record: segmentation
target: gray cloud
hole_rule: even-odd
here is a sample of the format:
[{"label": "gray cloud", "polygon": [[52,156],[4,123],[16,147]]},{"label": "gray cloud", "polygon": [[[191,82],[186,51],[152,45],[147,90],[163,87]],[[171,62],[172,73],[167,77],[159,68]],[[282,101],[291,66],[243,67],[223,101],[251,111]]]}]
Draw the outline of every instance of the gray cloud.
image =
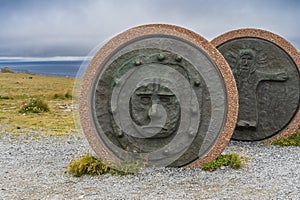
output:
[{"label": "gray cloud", "polygon": [[298,49],[300,49],[300,22],[299,1],[287,0],[275,0],[271,1],[261,0],[252,0],[247,2],[238,0],[201,1],[191,0],[192,1],[182,0],[177,1],[167,0],[162,1],[156,0],[148,1],[144,0],[134,1],[135,0],[123,1],[119,0],[101,1],[60,1],[56,0],[52,1],[39,1],[35,0],[21,1],[4,1],[0,9],[0,25],[1,29],[0,34],[0,56],[46,56],[69,55],[74,56],[83,55],[87,55],[90,50],[101,42],[130,27],[142,24],[151,23],[167,23],[174,24],[188,28],[200,34],[209,40],[225,32],[235,29],[249,27],[265,29],[280,35],[291,42]]}]

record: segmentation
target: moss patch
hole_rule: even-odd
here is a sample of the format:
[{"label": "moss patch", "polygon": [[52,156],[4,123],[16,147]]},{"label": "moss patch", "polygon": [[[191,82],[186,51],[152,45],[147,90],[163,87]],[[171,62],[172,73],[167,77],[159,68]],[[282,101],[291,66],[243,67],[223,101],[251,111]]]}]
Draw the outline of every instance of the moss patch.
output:
[{"label": "moss patch", "polygon": [[298,129],[298,132],[294,134],[287,138],[276,140],[270,143],[273,145],[284,146],[300,146],[300,129]]},{"label": "moss patch", "polygon": [[243,157],[238,155],[239,154],[234,153],[232,154],[228,154],[220,155],[217,159],[207,163],[203,165],[202,170],[207,171],[211,171],[211,172],[216,170],[217,169],[225,166],[229,166],[234,169],[238,169],[242,167],[243,165]]},{"label": "moss patch", "polygon": [[66,171],[70,174],[76,177],[79,177],[83,175],[90,175],[92,176],[105,174],[109,173],[110,174],[124,175],[133,174],[129,172],[125,172],[114,169],[104,163],[100,160],[89,154],[87,154],[76,160],[71,161],[67,167]]}]

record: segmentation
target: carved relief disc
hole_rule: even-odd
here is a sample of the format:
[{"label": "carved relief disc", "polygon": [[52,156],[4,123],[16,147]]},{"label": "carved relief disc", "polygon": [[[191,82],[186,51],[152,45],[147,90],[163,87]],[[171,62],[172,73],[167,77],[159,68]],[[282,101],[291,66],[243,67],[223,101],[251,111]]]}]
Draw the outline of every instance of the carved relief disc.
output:
[{"label": "carved relief disc", "polygon": [[[231,136],[237,113],[237,101],[234,80],[229,67],[224,59],[212,45],[195,33],[179,27],[168,25],[146,25],[127,30],[113,38],[98,51],[88,67],[83,79],[80,100],[80,112],[83,129],[91,145],[100,158],[115,165],[125,163],[150,166],[196,166],[207,160],[213,159],[222,152]],[[231,112],[230,120],[227,118]]]},{"label": "carved relief disc", "polygon": [[239,96],[239,109],[238,118],[235,131],[233,135],[233,139],[251,141],[256,140],[273,139],[286,136],[295,133],[299,125],[299,91],[300,86],[299,75],[299,58],[298,53],[293,46],[282,38],[272,33],[266,31],[254,29],[243,29],[226,33],[213,40],[212,42],[222,54],[229,64],[233,72],[237,85]]}]

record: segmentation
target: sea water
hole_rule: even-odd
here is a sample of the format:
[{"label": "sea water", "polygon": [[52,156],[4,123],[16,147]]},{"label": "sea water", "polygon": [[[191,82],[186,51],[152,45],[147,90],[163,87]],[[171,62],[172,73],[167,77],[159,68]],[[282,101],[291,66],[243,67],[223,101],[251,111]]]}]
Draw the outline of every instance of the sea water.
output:
[{"label": "sea water", "polygon": [[70,59],[70,60],[66,59],[62,60],[52,59],[13,59],[5,58],[7,59],[2,58],[1,60],[0,58],[0,69],[6,67],[8,67],[13,70],[19,72],[28,72],[36,74],[40,74],[54,76],[76,77],[78,71],[81,65],[82,65],[87,61],[82,58],[83,59],[78,59],[74,60]]}]

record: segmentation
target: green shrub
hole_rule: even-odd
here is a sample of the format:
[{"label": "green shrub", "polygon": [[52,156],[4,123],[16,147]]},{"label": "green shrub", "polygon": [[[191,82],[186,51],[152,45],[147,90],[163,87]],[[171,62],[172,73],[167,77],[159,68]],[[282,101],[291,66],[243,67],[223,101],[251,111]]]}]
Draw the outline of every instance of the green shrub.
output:
[{"label": "green shrub", "polygon": [[66,99],[72,99],[72,95],[70,91],[67,91],[64,96],[65,96]]},{"label": "green shrub", "polygon": [[284,146],[300,146],[300,128],[297,133],[294,134],[287,138],[276,140],[270,143],[273,145]]},{"label": "green shrub", "polygon": [[0,94],[0,99],[9,100],[9,99],[13,99],[13,97],[5,96],[1,96]]},{"label": "green shrub", "polygon": [[49,112],[50,110],[49,106],[48,105],[44,100],[40,99],[32,99],[28,102],[24,103],[20,110],[18,111],[21,113],[26,113],[24,114],[31,113],[36,113]]},{"label": "green shrub", "polygon": [[72,95],[70,91],[65,92],[67,93],[55,93],[53,96],[54,99],[63,99],[61,100],[68,99],[72,99]]},{"label": "green shrub", "polygon": [[79,177],[83,175],[93,175],[91,176],[106,174],[106,173],[122,175],[132,174],[132,173],[120,171],[112,168],[107,165],[93,156],[89,154],[87,154],[76,160],[71,161],[68,165],[66,171],[70,174],[76,177]]},{"label": "green shrub", "polygon": [[55,93],[53,96],[54,99],[62,99],[63,97],[63,95]]},{"label": "green shrub", "polygon": [[203,165],[202,170],[209,171],[214,171],[218,168],[222,167],[223,166],[229,166],[234,169],[238,169],[242,167],[242,157],[235,153],[231,154],[228,154],[220,155],[217,159],[207,163]]}]

